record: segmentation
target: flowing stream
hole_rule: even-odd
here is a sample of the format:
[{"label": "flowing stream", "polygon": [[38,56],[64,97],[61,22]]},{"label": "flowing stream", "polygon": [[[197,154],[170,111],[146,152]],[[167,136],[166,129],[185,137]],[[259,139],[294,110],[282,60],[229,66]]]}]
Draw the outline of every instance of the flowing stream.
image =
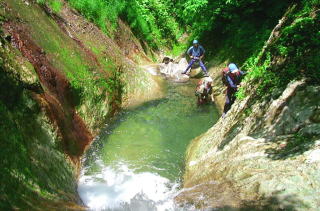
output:
[{"label": "flowing stream", "polygon": [[181,84],[166,81],[165,90],[166,94],[165,98],[146,103],[134,109],[124,111],[108,124],[101,134],[96,139],[86,154],[78,186],[78,191],[84,203],[92,210],[131,210],[135,211],[168,210],[180,210],[175,205],[173,199],[179,190],[180,181],[184,167],[184,157],[187,146],[191,140],[209,129],[218,119],[218,111],[214,105],[197,106],[194,94],[195,84],[191,82]]}]

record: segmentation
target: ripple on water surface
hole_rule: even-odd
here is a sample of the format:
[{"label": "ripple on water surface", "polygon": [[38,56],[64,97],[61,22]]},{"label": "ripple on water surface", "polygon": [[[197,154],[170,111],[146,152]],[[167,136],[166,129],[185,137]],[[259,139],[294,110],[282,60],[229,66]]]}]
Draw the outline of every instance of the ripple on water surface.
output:
[{"label": "ripple on water surface", "polygon": [[211,127],[218,118],[218,112],[213,104],[200,107],[195,104],[194,89],[194,83],[186,84],[167,84],[167,97],[144,104],[135,109],[124,111],[110,124],[96,141],[86,155],[79,183],[78,191],[84,203],[93,210],[177,210],[174,206],[173,198],[177,192],[179,181],[183,167],[184,155],[186,148],[190,141]]}]

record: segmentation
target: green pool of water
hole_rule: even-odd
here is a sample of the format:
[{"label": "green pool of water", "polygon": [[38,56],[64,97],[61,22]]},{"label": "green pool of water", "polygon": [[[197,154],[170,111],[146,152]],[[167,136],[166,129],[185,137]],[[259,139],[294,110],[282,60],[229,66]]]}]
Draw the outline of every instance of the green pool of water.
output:
[{"label": "green pool of water", "polygon": [[[213,104],[201,106],[197,106],[194,94],[195,84],[191,82],[180,84],[176,84],[168,82],[165,88],[167,94],[165,98],[143,104],[136,108],[121,112],[105,129],[95,142],[87,154],[82,174],[88,181],[80,184],[80,189],[90,181],[92,185],[95,181],[102,185],[108,182],[108,178],[114,177],[113,181],[124,175],[132,179],[124,179],[107,186],[115,189],[125,183],[130,183],[129,180],[135,183],[139,183],[135,180],[139,175],[147,181],[149,177],[143,174],[147,173],[161,178],[165,178],[165,183],[176,183],[180,179],[183,168],[185,151],[191,140],[208,130],[217,120],[219,116],[217,109]],[[87,194],[91,190],[79,191],[81,196]],[[156,179],[152,184],[160,181]],[[128,188],[123,187],[127,191]]]}]

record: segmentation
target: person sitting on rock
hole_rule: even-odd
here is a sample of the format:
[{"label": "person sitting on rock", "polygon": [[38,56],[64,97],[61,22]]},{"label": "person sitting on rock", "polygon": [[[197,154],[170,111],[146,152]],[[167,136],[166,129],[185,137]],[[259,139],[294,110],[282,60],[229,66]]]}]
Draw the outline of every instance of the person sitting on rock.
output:
[{"label": "person sitting on rock", "polygon": [[206,67],[205,66],[203,62],[202,61],[203,56],[204,58],[205,51],[203,47],[201,46],[197,40],[194,40],[193,42],[193,46],[192,46],[188,49],[187,54],[190,56],[191,60],[187,67],[185,71],[182,72],[182,74],[187,74],[188,71],[192,66],[195,62],[199,62],[199,64],[201,68],[204,73],[205,76],[208,76]]},{"label": "person sitting on rock", "polygon": [[224,118],[226,114],[230,109],[236,98],[236,93],[240,84],[242,77],[245,74],[240,70],[239,70],[237,66],[233,63],[232,63],[228,65],[228,67],[223,70],[222,75],[222,79],[223,83],[227,86],[226,100],[222,116]]}]

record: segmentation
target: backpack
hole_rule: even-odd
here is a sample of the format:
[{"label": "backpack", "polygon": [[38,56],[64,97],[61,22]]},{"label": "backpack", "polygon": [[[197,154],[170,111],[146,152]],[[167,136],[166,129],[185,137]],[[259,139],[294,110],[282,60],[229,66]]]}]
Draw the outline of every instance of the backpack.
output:
[{"label": "backpack", "polygon": [[229,76],[233,82],[233,83],[237,85],[240,84],[242,77],[242,73],[239,71],[235,73],[231,73],[229,69],[230,68],[225,68],[224,70],[223,68],[222,75],[222,81],[224,85],[229,86],[229,83],[227,79],[227,76]]},{"label": "backpack", "polygon": [[229,68],[227,67],[228,68],[224,68],[222,71],[222,81],[224,85],[228,86],[229,84],[227,78],[227,77],[230,72]]}]

